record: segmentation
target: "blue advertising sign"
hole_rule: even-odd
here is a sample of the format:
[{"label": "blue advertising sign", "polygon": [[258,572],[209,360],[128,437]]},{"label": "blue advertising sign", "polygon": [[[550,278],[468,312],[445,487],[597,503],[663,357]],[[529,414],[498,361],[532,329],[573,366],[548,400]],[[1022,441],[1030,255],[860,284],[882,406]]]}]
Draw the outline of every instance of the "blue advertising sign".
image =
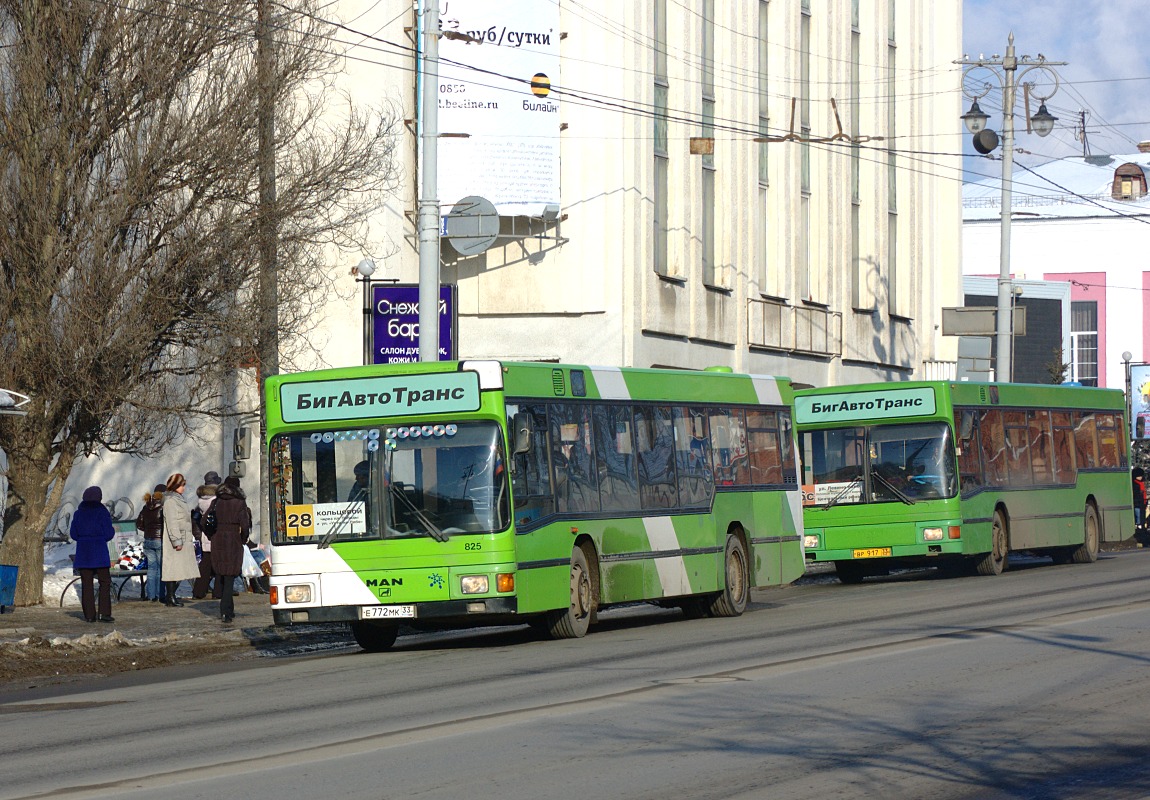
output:
[{"label": "blue advertising sign", "polygon": [[[372,364],[411,363],[419,361],[419,288],[417,284],[381,284],[372,286]],[[456,360],[455,327],[455,286],[441,284],[439,303],[439,360]]]}]

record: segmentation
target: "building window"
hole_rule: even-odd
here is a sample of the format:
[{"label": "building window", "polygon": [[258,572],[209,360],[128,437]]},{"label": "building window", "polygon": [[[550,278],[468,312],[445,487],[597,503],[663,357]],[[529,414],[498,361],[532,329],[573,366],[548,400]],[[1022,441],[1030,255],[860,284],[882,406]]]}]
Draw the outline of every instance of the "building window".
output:
[{"label": "building window", "polygon": [[1098,386],[1098,309],[1096,301],[1072,301],[1071,308],[1071,379],[1087,386]]},{"label": "building window", "polygon": [[669,200],[668,98],[669,86],[667,75],[667,0],[654,0],[654,69],[653,162],[653,236],[652,249],[653,269],[658,275],[670,275],[668,248]]},{"label": "building window", "polygon": [[[769,64],[768,43],[768,17],[769,3],[765,0],[760,0],[758,7],[758,40],[757,44],[759,97],[758,102],[758,118],[759,136],[764,137],[769,136],[769,117],[768,68]],[[758,179],[760,184],[765,186],[768,182],[768,143],[761,142],[758,151]]]},{"label": "building window", "polygon": [[1147,183],[1145,174],[1140,166],[1136,164],[1128,163],[1119,167],[1115,172],[1112,187],[1112,198],[1116,200],[1132,200],[1140,198],[1147,194]]}]

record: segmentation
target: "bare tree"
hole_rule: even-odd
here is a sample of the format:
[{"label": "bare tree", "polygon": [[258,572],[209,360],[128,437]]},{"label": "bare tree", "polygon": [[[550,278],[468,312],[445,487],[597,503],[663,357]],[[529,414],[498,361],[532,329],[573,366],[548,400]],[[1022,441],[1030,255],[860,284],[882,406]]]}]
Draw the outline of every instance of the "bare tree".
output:
[{"label": "bare tree", "polygon": [[8,457],[9,492],[0,562],[20,565],[16,604],[27,605],[42,601],[42,540],[75,459],[100,449],[149,455],[188,434],[204,416],[227,414],[221,388],[258,354],[261,213],[273,214],[277,237],[280,337],[286,347],[300,346],[314,310],[330,288],[323,258],[333,247],[359,249],[367,218],[396,186],[396,115],[358,109],[334,91],[332,79],[340,65],[308,0],[277,3],[273,27],[276,55],[268,89],[274,94],[277,195],[270,207],[259,203],[255,4],[228,0],[0,0],[0,384],[33,396],[27,418],[0,417],[0,447]]}]

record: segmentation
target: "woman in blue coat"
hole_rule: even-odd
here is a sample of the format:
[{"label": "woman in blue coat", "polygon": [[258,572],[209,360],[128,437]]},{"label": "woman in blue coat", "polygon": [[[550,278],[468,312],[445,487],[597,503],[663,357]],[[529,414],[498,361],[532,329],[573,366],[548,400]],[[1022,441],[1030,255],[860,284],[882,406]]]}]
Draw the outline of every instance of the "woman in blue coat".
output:
[{"label": "woman in blue coat", "polygon": [[[114,622],[111,612],[111,600],[110,557],[107,545],[114,537],[114,529],[109,511],[102,504],[102,490],[97,486],[91,486],[84,491],[80,505],[73,513],[70,530],[70,537],[77,542],[74,567],[81,577],[81,600],[84,617],[89,622]],[[99,577],[98,618],[94,594],[94,580]]]}]

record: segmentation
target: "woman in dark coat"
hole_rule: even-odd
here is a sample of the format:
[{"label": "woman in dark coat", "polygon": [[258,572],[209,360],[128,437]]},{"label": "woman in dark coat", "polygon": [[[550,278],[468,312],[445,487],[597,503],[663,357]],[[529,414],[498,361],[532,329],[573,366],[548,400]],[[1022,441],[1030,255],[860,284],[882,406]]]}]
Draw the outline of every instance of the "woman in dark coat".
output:
[{"label": "woman in dark coat", "polygon": [[[114,538],[115,533],[110,513],[102,504],[102,490],[97,486],[91,486],[84,491],[80,505],[73,514],[70,529],[70,537],[77,542],[74,566],[81,576],[81,600],[84,617],[89,622],[112,622],[111,609],[110,557],[107,544]],[[98,616],[93,582],[98,576],[99,581]]]},{"label": "woman in dark coat", "polygon": [[211,551],[212,567],[217,576],[216,580],[222,588],[220,603],[221,620],[226,623],[232,622],[234,617],[234,601],[231,589],[235,578],[242,574],[243,553],[252,525],[252,514],[246,503],[246,497],[236,476],[229,476],[216,490],[216,510],[217,528],[215,534],[211,536]]}]

